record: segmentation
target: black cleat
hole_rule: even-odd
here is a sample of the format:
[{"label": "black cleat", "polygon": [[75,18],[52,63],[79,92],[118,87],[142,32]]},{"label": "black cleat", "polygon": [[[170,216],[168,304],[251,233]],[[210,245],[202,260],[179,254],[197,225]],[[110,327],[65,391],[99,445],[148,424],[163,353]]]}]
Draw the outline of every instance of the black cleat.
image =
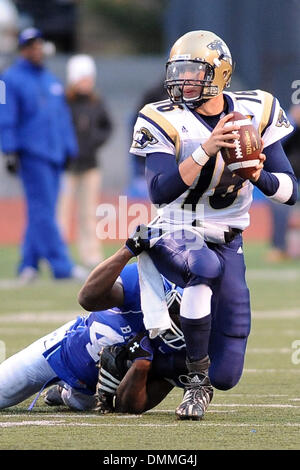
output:
[{"label": "black cleat", "polygon": [[112,345],[114,346],[105,346],[100,353],[100,359],[98,365],[99,370],[98,377],[98,382],[96,388],[97,401],[96,410],[97,411],[102,414],[110,413],[114,412],[114,402],[115,396],[118,386],[128,370],[127,357],[127,349],[123,346]]},{"label": "black cleat", "polygon": [[178,419],[185,420],[201,420],[204,416],[206,410],[213,397],[213,388],[211,385],[209,377],[205,374],[197,373],[193,372],[188,374],[187,376],[180,376],[179,379],[185,386],[183,399],[180,405],[177,407],[175,412]]},{"label": "black cleat", "polygon": [[112,379],[112,382],[120,382],[123,378],[128,370],[127,359],[127,352],[124,346],[113,345],[111,346],[107,346],[102,349],[100,353],[100,359],[98,364],[99,370],[99,376],[104,370],[104,375]]},{"label": "black cleat", "polygon": [[98,391],[97,398],[97,402],[95,410],[96,411],[101,414],[104,414],[113,413],[115,409],[114,402],[114,395],[106,392],[102,392]]}]

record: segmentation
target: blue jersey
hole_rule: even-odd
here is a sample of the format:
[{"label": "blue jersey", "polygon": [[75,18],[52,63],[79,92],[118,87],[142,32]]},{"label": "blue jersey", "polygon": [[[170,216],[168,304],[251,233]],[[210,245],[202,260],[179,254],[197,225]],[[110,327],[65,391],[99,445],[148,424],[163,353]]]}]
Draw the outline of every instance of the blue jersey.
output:
[{"label": "blue jersey", "polygon": [[[104,346],[115,344],[123,344],[138,333],[145,330],[141,308],[140,294],[137,265],[136,262],[125,267],[120,275],[124,291],[124,302],[121,308],[115,308],[103,311],[92,312],[86,317],[78,317],[76,321],[69,329],[62,340],[43,354],[59,378],[74,388],[88,394],[95,393],[98,374],[96,364],[99,359],[99,353]],[[157,337],[152,343],[153,349],[165,354],[173,352],[171,348]],[[169,292],[173,287],[168,281],[164,280],[165,292]]]}]

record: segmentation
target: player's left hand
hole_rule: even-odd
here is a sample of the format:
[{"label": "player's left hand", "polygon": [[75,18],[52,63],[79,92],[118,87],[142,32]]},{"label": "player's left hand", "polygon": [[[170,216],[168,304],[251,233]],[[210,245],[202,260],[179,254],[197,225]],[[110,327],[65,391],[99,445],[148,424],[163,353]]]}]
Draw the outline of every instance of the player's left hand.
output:
[{"label": "player's left hand", "polygon": [[264,166],[264,163],[266,159],[266,155],[262,153],[258,156],[260,162],[256,167],[255,171],[253,172],[251,177],[248,179],[253,182],[257,182],[260,176],[262,170]]}]

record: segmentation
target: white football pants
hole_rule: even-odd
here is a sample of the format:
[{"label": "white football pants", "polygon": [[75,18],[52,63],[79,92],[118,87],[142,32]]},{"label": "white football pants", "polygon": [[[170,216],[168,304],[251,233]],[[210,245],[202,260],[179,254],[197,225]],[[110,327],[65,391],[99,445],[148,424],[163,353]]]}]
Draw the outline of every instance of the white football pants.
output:
[{"label": "white football pants", "polygon": [[[13,406],[25,400],[31,396],[39,392],[45,383],[55,378],[56,374],[43,356],[44,351],[61,340],[66,332],[75,321],[74,319],[51,333],[39,339],[23,350],[10,357],[0,364],[0,409]],[[74,401],[72,398],[72,389],[69,389],[67,399],[65,403],[75,409],[81,410],[90,409],[90,401],[91,397],[80,393],[74,390]]]}]

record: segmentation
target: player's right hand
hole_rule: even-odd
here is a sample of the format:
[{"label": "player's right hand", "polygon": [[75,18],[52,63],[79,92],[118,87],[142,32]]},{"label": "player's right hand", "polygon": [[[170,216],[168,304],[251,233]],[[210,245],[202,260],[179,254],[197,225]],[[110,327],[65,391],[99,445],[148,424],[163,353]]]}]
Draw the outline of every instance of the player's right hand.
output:
[{"label": "player's right hand", "polygon": [[160,229],[149,227],[143,224],[137,226],[135,231],[127,240],[125,244],[128,250],[135,256],[137,256],[143,252],[149,250],[151,247],[151,239],[158,237],[163,233]]},{"label": "player's right hand", "polygon": [[239,139],[239,135],[236,131],[240,130],[240,126],[236,125],[224,126],[229,119],[232,118],[233,114],[229,114],[221,118],[208,139],[202,144],[202,148],[208,156],[215,156],[222,147],[234,148],[236,144],[228,141],[233,140]]}]

